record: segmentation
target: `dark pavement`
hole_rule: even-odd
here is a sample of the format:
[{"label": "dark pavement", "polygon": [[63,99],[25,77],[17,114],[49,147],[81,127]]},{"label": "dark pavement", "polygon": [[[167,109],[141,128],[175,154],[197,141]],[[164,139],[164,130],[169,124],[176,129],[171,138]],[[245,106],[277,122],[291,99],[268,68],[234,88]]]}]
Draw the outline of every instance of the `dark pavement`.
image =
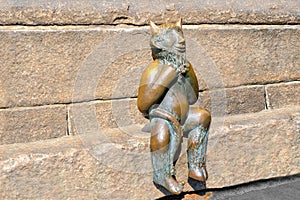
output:
[{"label": "dark pavement", "polygon": [[168,196],[159,199],[170,199],[174,200],[178,199],[189,200],[195,199],[204,200],[208,199],[211,200],[296,200],[300,199],[300,174],[291,176],[276,178],[269,179],[256,181],[239,185],[222,188],[208,188],[205,190],[194,192],[190,192],[177,196]]}]

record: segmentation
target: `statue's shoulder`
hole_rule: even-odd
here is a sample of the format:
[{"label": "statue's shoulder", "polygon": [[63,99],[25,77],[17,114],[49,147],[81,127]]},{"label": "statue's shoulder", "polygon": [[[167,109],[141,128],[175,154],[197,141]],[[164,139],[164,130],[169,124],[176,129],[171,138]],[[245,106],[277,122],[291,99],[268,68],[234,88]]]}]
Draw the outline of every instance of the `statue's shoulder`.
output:
[{"label": "statue's shoulder", "polygon": [[153,69],[151,70],[155,69],[158,69],[159,67],[159,61],[157,60],[155,60],[149,64],[147,68],[148,69]]},{"label": "statue's shoulder", "polygon": [[155,61],[151,62],[144,71],[142,75],[140,84],[148,84],[154,81],[155,79],[155,78],[159,72],[159,63],[156,59]]},{"label": "statue's shoulder", "polygon": [[156,74],[157,72],[158,74],[159,68],[159,61],[157,60],[153,60],[155,61],[151,62],[145,70],[143,74],[143,75],[147,76]]}]

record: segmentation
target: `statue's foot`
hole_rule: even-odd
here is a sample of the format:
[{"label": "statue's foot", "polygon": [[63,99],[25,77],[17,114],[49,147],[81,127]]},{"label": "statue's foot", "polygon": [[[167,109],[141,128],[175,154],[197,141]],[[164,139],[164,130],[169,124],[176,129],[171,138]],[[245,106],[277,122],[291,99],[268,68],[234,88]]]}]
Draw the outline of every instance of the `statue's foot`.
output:
[{"label": "statue's foot", "polygon": [[189,170],[189,174],[188,175],[189,177],[199,181],[206,181],[208,178],[208,174],[205,166],[201,167],[198,168],[198,167],[195,169]]},{"label": "statue's foot", "polygon": [[163,187],[171,193],[176,195],[180,194],[183,190],[184,186],[184,183],[179,183],[171,176],[166,177],[168,178],[163,178],[160,180],[154,180],[154,184],[155,183]]}]

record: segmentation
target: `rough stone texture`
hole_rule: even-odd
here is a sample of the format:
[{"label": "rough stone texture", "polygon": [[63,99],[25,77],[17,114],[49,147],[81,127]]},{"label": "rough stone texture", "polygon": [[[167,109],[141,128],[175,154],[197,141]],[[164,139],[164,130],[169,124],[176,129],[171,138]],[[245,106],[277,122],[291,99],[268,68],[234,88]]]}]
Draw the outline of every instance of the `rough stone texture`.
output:
[{"label": "rough stone texture", "polygon": [[68,0],[52,1],[48,0],[38,1],[34,0],[26,1],[15,1],[11,0],[7,1],[1,1],[0,6],[0,24],[28,24],[32,25],[47,24],[120,24],[125,23],[129,24],[142,25],[146,24],[151,19],[161,23],[183,17],[185,23],[191,24],[210,23],[222,23],[273,24],[300,23],[299,2],[295,1],[288,1],[272,0],[261,1],[248,0],[241,2],[233,1],[211,0],[205,0],[200,2],[191,0],[187,1],[180,0],[175,2],[159,0],[149,1],[145,0],[133,1],[125,0],[109,1],[87,0],[83,1],[77,0],[70,1]]},{"label": "rough stone texture", "polygon": [[216,116],[220,116],[246,113],[257,112],[264,110],[265,108],[264,86],[245,86],[241,87],[212,90],[208,91],[200,92],[198,102],[195,104],[206,109],[210,111],[213,117]]},{"label": "rough stone texture", "polygon": [[46,106],[26,108],[22,108],[0,109],[0,144],[22,143],[48,139],[53,138],[61,137],[66,135],[67,131],[66,110],[66,106],[62,106]]},{"label": "rough stone texture", "polygon": [[[208,149],[207,164],[211,179],[206,183],[211,187],[218,187],[221,185],[232,185],[249,181],[279,176],[285,176],[299,173],[300,155],[299,139],[300,130],[299,121],[297,121],[297,115],[299,118],[300,112],[299,107],[290,107],[290,108],[271,111],[264,111],[257,113],[231,116],[223,120],[224,126],[212,126],[212,130],[209,138],[210,142]],[[219,119],[215,119],[215,123],[220,123]]]},{"label": "rough stone texture", "polygon": [[[85,128],[90,127],[91,131],[97,128],[103,129],[108,128],[113,128],[129,126],[137,124],[144,124],[149,122],[147,121],[138,110],[137,105],[137,98],[127,98],[129,99],[124,99],[108,101],[96,101],[85,103],[78,103],[69,106],[69,114],[70,134],[74,135],[78,134],[77,131],[82,129],[79,127]],[[198,102],[194,105],[205,108],[210,111],[213,117],[255,112],[261,111],[265,109],[264,86],[248,86],[244,87],[240,87],[221,90],[212,90],[208,92],[201,92]]]},{"label": "rough stone texture", "polygon": [[72,92],[80,64],[84,60],[85,56],[89,54],[95,43],[98,43],[108,37],[103,31],[100,35],[95,31],[75,31],[77,28],[59,27],[51,28],[47,27],[33,28],[11,28],[1,28],[0,35],[1,39],[1,54],[0,84],[1,88],[4,92],[1,96],[0,107],[5,107],[37,105],[58,103],[65,102],[70,102],[72,97]]},{"label": "rough stone texture", "polygon": [[[113,99],[123,97],[137,97],[137,93],[140,80],[142,72],[148,65],[152,60],[151,54],[147,38],[139,38],[144,40],[142,43],[145,45],[142,50],[132,49],[130,50],[121,55],[117,55],[114,60],[104,71],[100,76],[99,83],[97,87],[95,97],[103,99]],[[127,44],[123,44],[123,47],[129,46],[131,42],[136,42],[131,39],[126,41]]]},{"label": "rough stone texture", "polygon": [[[34,141],[40,139],[45,139],[64,135],[66,131],[66,106],[44,106],[40,107],[26,108],[16,109],[1,109],[3,122],[1,136],[3,144],[18,142]],[[76,126],[81,126],[86,127],[86,124],[94,123],[93,127],[98,126],[102,128],[100,129],[122,127],[137,124],[143,124],[148,122],[138,110],[136,104],[136,98],[132,99],[127,99],[108,101],[95,101],[87,103],[79,103],[68,106],[69,134],[77,134]],[[203,93],[201,93],[198,103],[196,104],[211,111],[213,116],[221,116],[229,114],[236,114],[252,112],[258,112],[264,109],[264,90],[262,86],[250,86],[245,87],[221,90],[213,90],[209,92],[204,92],[204,97],[202,97]],[[40,128],[46,126],[46,134],[39,130]],[[37,124],[32,118],[40,120]],[[24,130],[28,135],[21,134]],[[82,119],[87,120],[84,123]]]},{"label": "rough stone texture", "polygon": [[138,125],[138,129],[141,124],[148,124],[148,120],[144,118],[138,110],[137,105],[137,99],[121,99],[123,100],[103,101],[98,101],[94,102],[84,103],[75,104],[69,107],[69,114],[70,134],[74,135],[91,131],[104,130],[102,129],[124,127]]},{"label": "rough stone texture", "polygon": [[[0,199],[151,199],[163,196],[152,184],[149,148],[149,133],[143,132],[148,121],[143,118],[136,108],[136,96],[141,73],[151,61],[149,42],[150,36],[148,27],[138,27],[129,25],[147,25],[150,19],[158,23],[172,22],[183,16],[185,34],[187,42],[187,55],[196,70],[200,84],[200,97],[199,104],[211,110],[213,116],[208,149],[208,168],[209,174],[208,187],[222,187],[272,177],[283,176],[300,173],[300,151],[299,147],[300,121],[299,95],[300,63],[299,51],[300,23],[299,1],[257,1],[247,0],[240,3],[217,0],[196,2],[192,1],[178,1],[174,3],[160,0],[148,1],[101,1],[97,0],[23,1],[0,1],[0,25],[0,29]],[[183,151],[177,164],[178,180],[187,180],[186,155]],[[230,24],[258,24],[254,25],[207,25],[211,23]],[[14,26],[10,25],[62,25],[66,26]],[[76,136],[53,139],[68,134]],[[98,26],[70,26],[66,25],[102,25]],[[182,147],[186,149],[186,138]],[[186,192],[192,189],[186,185]],[[263,111],[266,107],[272,110]]]},{"label": "rough stone texture", "polygon": [[[136,97],[139,80],[142,72],[151,60],[149,41],[150,37],[148,27],[136,28],[84,27],[79,26],[73,27],[4,27],[0,27],[1,45],[0,92],[0,107],[24,106],[87,101],[97,99],[107,99],[129,97]],[[298,51],[300,30],[299,25],[289,26],[256,26],[234,25],[204,25],[200,26],[184,26],[187,43],[187,55],[197,72],[201,90],[206,89],[230,87],[252,84],[296,80],[300,79],[300,60]]]},{"label": "rough stone texture", "polygon": [[273,83],[275,82],[297,80],[300,78],[300,55],[298,50],[300,30],[298,26],[244,26],[240,30],[239,26],[231,25],[233,26],[217,26],[213,27],[205,26],[201,27],[195,26],[194,29],[185,31],[187,37],[193,40],[197,45],[190,42],[187,47],[187,55],[197,68],[209,88],[220,87],[232,87],[242,85]]},{"label": "rough stone texture", "polygon": [[[110,168],[100,160],[96,160],[91,153],[85,150],[79,137],[73,138],[65,138],[45,141],[41,142],[16,145],[5,145],[0,147],[1,156],[0,167],[0,179],[2,187],[0,189],[1,199],[82,199],[153,199],[153,197],[159,197],[159,191],[155,190],[151,180],[151,176],[149,173],[143,174],[136,173],[133,171],[126,171],[129,166],[132,170],[136,165],[128,160],[122,159],[116,155],[116,158],[119,162],[117,167],[123,166],[124,170],[121,168]],[[115,161],[110,157],[110,162]],[[143,161],[135,159],[135,161],[141,162]],[[113,154],[118,152],[110,152]],[[126,151],[121,149],[119,151]]]},{"label": "rough stone texture", "polygon": [[284,83],[268,85],[266,87],[266,93],[267,97],[268,107],[272,109],[285,107],[286,106],[296,105],[300,105],[300,81],[295,81],[297,82]]},{"label": "rough stone texture", "polygon": [[[153,186],[151,178],[151,165],[149,151],[149,133],[142,132],[136,127],[128,127],[124,129],[112,129],[99,132],[89,131],[79,136],[68,137],[32,143],[4,145],[0,146],[0,180],[4,187],[0,187],[0,193],[3,199],[29,199],[63,199],[67,198],[78,199],[94,198],[101,199],[153,199],[164,195]],[[237,115],[224,118],[215,118],[211,128],[208,150],[208,159],[207,164],[210,177],[206,185],[210,188],[227,186],[259,179],[296,174],[300,172],[299,167],[300,161],[299,136],[299,128],[290,116],[299,114],[299,110],[295,107],[286,109],[266,111],[254,114]],[[186,155],[183,151],[177,166],[177,172],[180,180],[186,180]],[[186,138],[183,144],[183,150],[186,145]],[[186,190],[192,189],[186,184]]]}]

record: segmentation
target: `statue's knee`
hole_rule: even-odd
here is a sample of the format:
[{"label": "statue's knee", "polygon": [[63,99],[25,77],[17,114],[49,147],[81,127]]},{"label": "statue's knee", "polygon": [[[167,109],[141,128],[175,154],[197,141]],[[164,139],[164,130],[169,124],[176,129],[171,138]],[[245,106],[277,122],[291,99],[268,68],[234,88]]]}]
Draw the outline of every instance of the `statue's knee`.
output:
[{"label": "statue's knee", "polygon": [[168,133],[156,133],[158,134],[153,134],[151,137],[150,141],[150,145],[151,151],[153,151],[162,150],[168,146],[170,140],[169,135]]},{"label": "statue's knee", "polygon": [[210,126],[211,120],[211,116],[210,112],[206,111],[208,110],[202,109],[199,112],[199,124],[206,128],[208,128]]},{"label": "statue's knee", "polygon": [[166,123],[167,122],[161,122],[157,121],[155,125],[152,128],[151,134],[150,145],[151,151],[154,151],[166,149],[169,143],[170,139],[169,129]]},{"label": "statue's knee", "polygon": [[197,127],[201,126],[205,128],[209,128],[211,121],[211,117],[210,113],[206,110],[205,109],[197,108],[194,107],[190,112],[190,115],[184,126],[184,131],[187,132],[191,131],[192,130]]}]

